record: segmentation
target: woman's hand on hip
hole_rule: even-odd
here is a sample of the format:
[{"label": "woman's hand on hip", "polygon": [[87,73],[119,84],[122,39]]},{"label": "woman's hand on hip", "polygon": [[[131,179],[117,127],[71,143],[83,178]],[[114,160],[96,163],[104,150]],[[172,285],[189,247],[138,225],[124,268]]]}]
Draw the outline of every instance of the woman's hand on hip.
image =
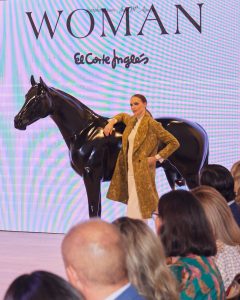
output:
[{"label": "woman's hand on hip", "polygon": [[148,163],[149,167],[155,167],[156,165],[156,159],[153,155],[153,157],[148,157],[147,160],[148,158]]}]

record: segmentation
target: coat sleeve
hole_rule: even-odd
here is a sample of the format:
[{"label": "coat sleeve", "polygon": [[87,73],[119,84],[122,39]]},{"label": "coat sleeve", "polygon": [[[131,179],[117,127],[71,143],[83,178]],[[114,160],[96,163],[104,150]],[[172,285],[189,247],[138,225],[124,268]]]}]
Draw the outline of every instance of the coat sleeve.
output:
[{"label": "coat sleeve", "polygon": [[158,139],[165,144],[165,147],[158,153],[163,159],[167,159],[172,153],[178,149],[180,145],[178,141],[171,133],[164,129],[160,122],[153,121],[152,123],[153,129],[157,135]]},{"label": "coat sleeve", "polygon": [[118,122],[122,122],[126,125],[127,125],[131,117],[129,114],[125,113],[121,113],[116,115],[111,119],[114,119]]}]

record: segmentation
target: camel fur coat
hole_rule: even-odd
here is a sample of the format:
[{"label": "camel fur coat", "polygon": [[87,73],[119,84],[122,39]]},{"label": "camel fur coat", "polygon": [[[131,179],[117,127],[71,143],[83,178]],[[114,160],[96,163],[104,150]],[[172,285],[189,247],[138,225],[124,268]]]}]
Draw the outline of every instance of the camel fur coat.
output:
[{"label": "camel fur coat", "polygon": [[[138,128],[135,138],[132,157],[134,176],[139,203],[139,204],[143,219],[151,218],[151,213],[156,209],[158,201],[158,196],[155,183],[155,166],[150,167],[148,163],[148,157],[156,156],[159,143],[161,142],[166,146],[158,153],[164,160],[168,157],[179,147],[179,143],[175,137],[162,127],[160,123],[156,121],[147,113],[145,113]],[[117,201],[127,204],[128,200],[128,189],[127,174],[128,168],[127,164],[128,158],[127,159],[128,151],[128,137],[137,121],[136,117],[124,113],[120,113],[113,118],[119,122],[123,122],[126,126],[122,138],[122,147],[119,154],[114,172],[107,195],[108,198]]]}]

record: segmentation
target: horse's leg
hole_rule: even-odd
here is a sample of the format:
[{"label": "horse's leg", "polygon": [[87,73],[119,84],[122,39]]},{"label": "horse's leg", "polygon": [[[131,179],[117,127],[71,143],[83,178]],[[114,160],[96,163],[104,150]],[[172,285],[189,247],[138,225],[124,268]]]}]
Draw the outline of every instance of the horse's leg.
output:
[{"label": "horse's leg", "polygon": [[188,174],[185,176],[184,177],[186,181],[186,183],[189,189],[195,188],[195,187],[199,186],[199,173],[194,173],[196,174]]},{"label": "horse's leg", "polygon": [[172,190],[175,190],[175,182],[176,174],[173,170],[169,169],[164,169],[165,174],[168,182]]},{"label": "horse's leg", "polygon": [[172,190],[175,190],[176,186],[181,186],[185,185],[185,181],[184,179],[177,169],[167,160],[163,162],[161,166],[163,167],[166,177],[170,186]]},{"label": "horse's leg", "polygon": [[178,172],[176,174],[175,184],[179,187],[186,185],[186,182],[182,175]]},{"label": "horse's leg", "polygon": [[208,165],[208,154],[209,156],[208,151],[207,153],[202,166],[198,172],[193,174],[187,174],[185,177],[188,188],[191,189],[196,187],[200,185],[200,175],[201,169],[207,165]]},{"label": "horse's leg", "polygon": [[82,153],[80,154],[79,150],[74,148],[75,146],[73,143],[70,148],[70,160],[72,168],[81,176],[83,177],[84,182],[87,194],[89,210],[89,217],[101,217],[101,194],[100,189],[101,175],[100,177],[101,172],[100,168],[94,167],[91,160],[87,160],[87,159]]},{"label": "horse's leg", "polygon": [[94,175],[92,171],[85,168],[85,170],[83,176],[84,181],[88,199],[89,212],[89,216],[90,218],[95,217],[101,217],[101,188],[100,190],[101,181],[99,177]]}]

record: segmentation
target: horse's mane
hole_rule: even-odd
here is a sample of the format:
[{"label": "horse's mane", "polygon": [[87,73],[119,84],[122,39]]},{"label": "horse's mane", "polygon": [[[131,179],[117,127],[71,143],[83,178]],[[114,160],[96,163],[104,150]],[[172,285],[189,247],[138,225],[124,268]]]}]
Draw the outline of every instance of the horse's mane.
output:
[{"label": "horse's mane", "polygon": [[105,117],[101,116],[92,110],[87,106],[84,104],[79,100],[73,96],[59,89],[51,87],[50,90],[52,90],[54,94],[62,98],[62,97],[67,98],[68,101],[74,104],[79,107],[80,106],[82,110],[84,110],[88,112],[89,114],[93,115],[97,118],[101,118],[105,119]]}]

